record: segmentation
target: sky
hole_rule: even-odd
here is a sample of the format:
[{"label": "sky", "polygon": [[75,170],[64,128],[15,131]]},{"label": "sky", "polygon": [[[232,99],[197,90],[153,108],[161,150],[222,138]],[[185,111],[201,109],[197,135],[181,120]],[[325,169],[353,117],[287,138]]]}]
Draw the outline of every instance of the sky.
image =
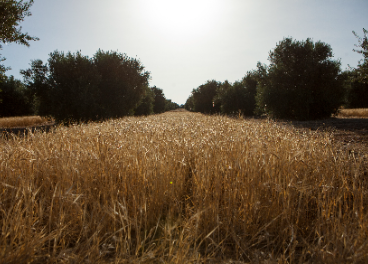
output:
[{"label": "sky", "polygon": [[3,45],[2,56],[6,58],[5,66],[13,68],[6,73],[22,80],[19,70],[30,68],[31,60],[40,59],[46,62],[50,53],[56,50],[75,53],[80,50],[83,55],[92,57],[98,49],[123,53],[130,57],[139,59],[151,76],[150,85],[163,89],[166,98],[183,105],[194,89],[210,80],[234,82],[243,78],[247,72],[256,69],[257,62],[268,64],[268,55],[283,38],[290,37],[296,40],[305,40],[310,37],[314,42],[321,41],[331,45],[335,59],[340,60],[342,71],[349,66],[356,67],[362,55],[352,51],[359,42],[351,31],[355,31],[359,36],[363,36],[363,28],[368,29],[368,0],[102,0],[35,0],[30,10],[32,14],[21,23],[22,31],[39,38],[37,42],[31,42],[29,47],[12,43]]}]

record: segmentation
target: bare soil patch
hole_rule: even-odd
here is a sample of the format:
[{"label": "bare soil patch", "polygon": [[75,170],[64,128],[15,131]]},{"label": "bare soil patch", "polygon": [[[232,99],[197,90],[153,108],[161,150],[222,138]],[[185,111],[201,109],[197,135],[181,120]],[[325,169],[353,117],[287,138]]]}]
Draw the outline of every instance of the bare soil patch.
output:
[{"label": "bare soil patch", "polygon": [[368,118],[345,118],[337,117],[328,119],[313,121],[301,121],[285,122],[292,125],[295,127],[299,127],[302,129],[306,129],[314,131],[319,131],[328,132],[332,134],[336,146],[342,151],[348,151],[357,155],[363,155],[368,162]]}]

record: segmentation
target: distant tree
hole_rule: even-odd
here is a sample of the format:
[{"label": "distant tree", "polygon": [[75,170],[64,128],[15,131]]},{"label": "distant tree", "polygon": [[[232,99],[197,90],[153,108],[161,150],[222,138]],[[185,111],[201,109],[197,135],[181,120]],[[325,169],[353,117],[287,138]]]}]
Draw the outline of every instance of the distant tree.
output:
[{"label": "distant tree", "polygon": [[233,110],[231,101],[234,99],[233,94],[233,89],[234,91],[232,84],[227,80],[224,81],[224,82],[220,84],[217,88],[216,94],[213,101],[215,105],[219,105],[222,113],[227,114],[235,113],[239,109],[234,109],[237,108],[236,105]]},{"label": "distant tree", "polygon": [[248,71],[242,80],[242,83],[246,90],[244,97],[245,95],[244,109],[243,107],[242,111],[245,116],[250,116],[255,114],[256,108],[257,107],[256,102],[257,87],[259,80],[260,82],[260,77],[258,71],[254,70],[252,71]]},{"label": "distant tree", "polygon": [[352,108],[368,108],[368,83],[358,81],[354,79],[351,84],[351,88],[348,99],[349,101],[349,107]]},{"label": "distant tree", "polygon": [[174,110],[180,107],[179,106],[179,105],[171,100],[170,99],[166,99],[165,106],[165,111],[169,111]]},{"label": "distant tree", "polygon": [[241,81],[237,81],[233,84],[231,84],[227,81],[221,84],[218,89],[218,93],[214,102],[221,105],[221,112],[224,114],[239,114],[239,111],[242,115],[249,116],[253,115],[256,107],[256,103],[255,99],[258,80],[258,76],[256,71],[249,71],[246,75]]},{"label": "distant tree", "polygon": [[246,88],[242,82],[236,81],[233,85],[231,84],[227,81],[226,81],[220,86],[221,92],[221,98],[220,96],[221,104],[221,112],[224,114],[236,115],[240,113],[238,112],[244,113],[244,109],[246,108],[246,100],[247,102],[246,93]]},{"label": "distant tree", "polygon": [[260,72],[260,81],[257,92],[257,103],[259,108],[264,108],[265,112],[273,117],[302,120],[315,119],[330,117],[332,113],[336,112],[343,102],[344,94],[343,84],[338,77],[340,72],[340,62],[332,60],[332,50],[330,46],[322,42],[313,43],[309,38],[305,41],[296,41],[289,38],[284,38],[269,55],[269,59],[271,63],[268,68],[258,64],[258,72]]},{"label": "distant tree", "polygon": [[356,52],[363,55],[363,59],[359,61],[358,68],[357,66],[355,79],[360,82],[363,83],[368,84],[368,30],[367,30],[363,28],[363,32],[364,36],[363,37],[359,37],[357,33],[354,30],[353,33],[358,39],[359,44],[355,45],[356,47],[361,48],[358,50],[354,49],[352,50]]},{"label": "distant tree", "polygon": [[47,64],[43,64],[42,60],[34,60],[30,62],[31,68],[26,70],[21,70],[21,75],[22,73],[24,79],[24,83],[27,87],[26,92],[27,96],[32,104],[34,113],[42,116],[51,115],[53,112],[54,103],[54,99],[52,96],[52,87],[50,83],[48,78],[49,74],[49,69]]},{"label": "distant tree", "polygon": [[[33,3],[33,0],[26,2],[22,0],[18,1],[12,0],[2,0],[0,3],[0,43],[11,43],[12,42],[24,45],[29,46],[29,41],[35,40],[40,40],[36,37],[32,37],[26,33],[22,33],[22,27],[18,24],[24,20],[26,16],[32,16],[29,10]],[[4,65],[0,65],[0,74],[3,75],[6,69]],[[0,61],[4,61],[6,58],[0,58]],[[0,44],[0,50],[2,49],[2,45]]]},{"label": "distant tree", "polygon": [[185,104],[184,107],[186,110],[190,111],[194,111],[194,101],[193,92],[187,99]]},{"label": "distant tree", "polygon": [[354,30],[353,33],[358,39],[359,44],[354,45],[359,49],[353,49],[353,51],[363,55],[363,59],[359,61],[358,65],[356,69],[351,68],[350,70],[344,72],[342,75],[345,76],[345,86],[347,91],[346,106],[350,108],[364,108],[368,107],[368,31],[363,28],[364,37],[359,37],[357,33]]},{"label": "distant tree", "polygon": [[24,84],[20,80],[16,80],[13,76],[6,77],[0,84],[0,89],[3,91],[0,94],[0,99],[3,101],[0,105],[0,116],[2,117],[17,116],[21,116],[28,115],[32,114],[32,105],[28,98],[26,94],[26,88]]},{"label": "distant tree", "polygon": [[212,80],[211,81],[207,81],[205,84],[201,85],[196,89],[194,89],[192,93],[193,97],[194,105],[194,111],[209,114],[219,113],[221,111],[220,106],[221,105],[215,104],[215,102],[217,91],[222,83]]},{"label": "distant tree", "polygon": [[144,96],[135,111],[135,115],[139,116],[144,115],[149,115],[153,113],[153,111],[155,95],[151,89],[147,86],[145,90],[145,92]]},{"label": "distant tree", "polygon": [[353,69],[351,70],[345,71],[341,74],[341,78],[343,78],[344,83],[344,87],[346,91],[345,106],[349,108],[364,108],[368,107],[368,83],[364,83],[359,77],[360,74],[357,69]]},{"label": "distant tree", "polygon": [[154,105],[153,110],[155,114],[157,114],[165,112],[166,103],[166,99],[162,89],[158,88],[155,86],[151,88],[155,96],[154,99]]}]

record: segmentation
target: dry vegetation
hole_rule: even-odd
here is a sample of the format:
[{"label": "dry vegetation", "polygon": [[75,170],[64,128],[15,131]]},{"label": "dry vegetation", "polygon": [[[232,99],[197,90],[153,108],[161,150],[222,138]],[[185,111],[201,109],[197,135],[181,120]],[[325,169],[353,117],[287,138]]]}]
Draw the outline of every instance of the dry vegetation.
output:
[{"label": "dry vegetation", "polygon": [[0,128],[5,128],[24,127],[34,126],[48,122],[49,120],[45,118],[38,116],[24,116],[20,117],[10,117],[0,118]]},{"label": "dry vegetation", "polygon": [[362,118],[368,118],[368,108],[359,108],[355,109],[343,109],[339,110],[339,112],[338,117],[347,118],[353,117]]},{"label": "dry vegetation", "polygon": [[120,119],[106,122],[60,128],[51,133],[35,133],[22,138],[0,141],[0,202],[0,258],[5,263],[197,263],[205,262],[248,263],[367,263],[368,257],[367,174],[364,154],[358,156],[351,152],[342,152],[329,133],[305,131],[265,120],[242,120],[182,112],[173,112],[148,117]]}]

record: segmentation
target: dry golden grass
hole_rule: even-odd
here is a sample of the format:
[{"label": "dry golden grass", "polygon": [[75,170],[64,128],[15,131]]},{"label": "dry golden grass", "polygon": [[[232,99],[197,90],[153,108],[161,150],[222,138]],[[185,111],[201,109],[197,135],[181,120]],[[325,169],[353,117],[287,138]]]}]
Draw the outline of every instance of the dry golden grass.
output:
[{"label": "dry golden grass", "polygon": [[343,109],[339,110],[339,112],[338,117],[342,117],[346,118],[350,117],[363,118],[368,118],[368,108],[358,108],[356,109]]},{"label": "dry golden grass", "polygon": [[0,128],[6,128],[21,127],[25,127],[38,125],[43,123],[48,122],[48,120],[39,116],[23,116],[19,117],[10,117],[0,118]]},{"label": "dry golden grass", "polygon": [[368,225],[365,157],[340,152],[328,133],[300,132],[296,129],[266,120],[241,120],[183,112],[172,112],[159,115],[138,118],[132,117],[104,122],[60,128],[52,133],[35,133],[22,138],[0,141],[0,229],[0,258],[5,263],[202,263],[239,261],[246,263],[364,263],[368,261]]}]

